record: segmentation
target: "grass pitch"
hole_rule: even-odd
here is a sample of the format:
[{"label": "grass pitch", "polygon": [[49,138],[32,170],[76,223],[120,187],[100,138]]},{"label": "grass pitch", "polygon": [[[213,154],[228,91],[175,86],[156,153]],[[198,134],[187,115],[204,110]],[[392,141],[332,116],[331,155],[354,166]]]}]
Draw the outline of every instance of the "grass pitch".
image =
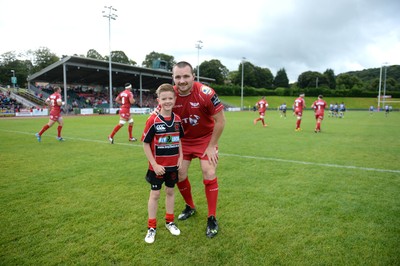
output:
[{"label": "grass pitch", "polygon": [[[220,189],[217,215],[221,232],[213,239],[207,239],[205,235],[207,208],[198,161],[193,162],[189,173],[198,214],[186,221],[176,221],[182,233],[177,237],[171,235],[163,226],[165,193],[160,199],[158,215],[158,230],[155,243],[150,245],[145,243],[149,186],[143,178],[148,166],[141,143],[129,143],[126,125],[116,134],[114,146],[108,143],[107,137],[118,121],[118,116],[65,116],[64,143],[56,140],[56,125],[45,133],[40,144],[34,136],[49,119],[43,118],[0,119],[0,161],[1,165],[0,190],[0,265],[46,265],[65,264],[96,265],[100,264],[143,265],[398,265],[400,261],[400,143],[399,139],[400,113],[394,112],[385,117],[385,113],[347,112],[344,119],[326,117],[322,124],[322,134],[314,133],[315,120],[311,111],[305,112],[302,124],[303,131],[295,133],[295,119],[289,110],[286,120],[276,111],[266,111],[268,127],[263,128],[260,123],[253,125],[253,119],[259,115],[255,112],[226,112],[227,124],[220,142],[220,162],[218,173]],[[140,138],[147,116],[135,116],[134,136]],[[175,216],[179,214],[185,204],[176,188]]]}]

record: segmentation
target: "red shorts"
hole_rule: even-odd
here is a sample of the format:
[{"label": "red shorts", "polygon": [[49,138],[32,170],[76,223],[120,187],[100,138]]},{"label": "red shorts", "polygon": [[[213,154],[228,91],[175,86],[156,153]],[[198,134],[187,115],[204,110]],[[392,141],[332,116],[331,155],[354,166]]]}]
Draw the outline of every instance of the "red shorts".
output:
[{"label": "red shorts", "polygon": [[121,119],[124,120],[128,121],[131,117],[131,114],[129,112],[125,112],[123,113],[119,113]]},{"label": "red shorts", "polygon": [[[188,160],[190,161],[195,158],[199,158],[201,160],[208,160],[208,156],[206,155],[203,157],[202,157],[209,143],[209,140],[206,141],[201,143],[191,144],[190,141],[182,142],[183,158],[184,160]],[[218,151],[218,146],[217,149]]]},{"label": "red shorts", "polygon": [[302,116],[302,110],[299,111],[297,110],[296,109],[295,114],[300,117]]},{"label": "red shorts", "polygon": [[57,112],[52,113],[51,111],[50,114],[50,120],[54,121],[58,121],[59,119],[60,117],[61,119],[61,113]]},{"label": "red shorts", "polygon": [[325,115],[319,114],[315,114],[315,119],[318,119],[323,120],[324,116]]}]

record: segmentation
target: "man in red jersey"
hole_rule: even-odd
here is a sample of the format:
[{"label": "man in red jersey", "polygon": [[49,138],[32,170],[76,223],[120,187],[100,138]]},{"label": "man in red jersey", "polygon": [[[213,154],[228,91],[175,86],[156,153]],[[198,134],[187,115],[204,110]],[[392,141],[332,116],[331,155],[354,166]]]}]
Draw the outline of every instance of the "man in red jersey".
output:
[{"label": "man in red jersey", "polygon": [[295,114],[297,118],[296,127],[295,131],[301,131],[301,126],[300,128],[302,116],[303,110],[306,106],[305,105],[304,94],[300,94],[298,98],[296,99],[295,99],[293,107],[294,109],[294,114]]},{"label": "man in red jersey", "polygon": [[130,113],[131,103],[132,105],[135,101],[132,92],[131,93],[132,86],[130,83],[126,83],[125,86],[125,90],[118,94],[118,95],[115,100],[117,103],[121,105],[119,113],[120,117],[119,125],[118,123],[114,128],[112,132],[108,137],[110,144],[114,144],[114,136],[120,129],[120,128],[124,126],[124,124],[128,122],[128,126],[129,140],[133,142],[137,140],[132,135],[132,133],[134,121]]},{"label": "man in red jersey", "polygon": [[263,96],[261,100],[259,100],[256,104],[257,109],[258,107],[259,117],[254,120],[254,126],[259,121],[261,121],[264,128],[265,127],[267,126],[264,119],[266,110],[268,106],[268,102],[265,100],[265,96]]},{"label": "man in red jersey", "polygon": [[37,133],[35,135],[39,143],[40,141],[41,143],[41,138],[42,134],[50,128],[56,122],[59,124],[57,130],[58,134],[56,139],[60,141],[64,141],[65,140],[61,137],[61,133],[63,125],[64,124],[63,119],[61,115],[61,107],[64,103],[63,104],[60,92],[61,94],[61,88],[57,86],[55,87],[54,88],[54,93],[49,96],[45,101],[45,102],[50,108],[50,117],[48,123]]},{"label": "man in red jersey", "polygon": [[317,133],[321,132],[321,123],[324,117],[324,111],[326,107],[327,103],[323,100],[323,96],[321,95],[319,95],[317,100],[315,101],[314,102],[311,107],[313,108],[315,113],[316,123],[315,133]]},{"label": "man in red jersey", "polygon": [[178,217],[179,220],[185,220],[196,213],[196,211],[191,192],[191,186],[188,177],[188,170],[193,158],[200,158],[200,165],[203,175],[203,181],[208,207],[208,217],[206,231],[206,236],[212,238],[218,233],[218,224],[216,218],[216,213],[218,193],[218,185],[216,171],[218,160],[218,142],[225,125],[224,107],[213,89],[199,82],[195,82],[195,78],[192,66],[188,63],[183,61],[176,64],[173,68],[173,72],[174,88],[177,93],[177,97],[173,112],[180,116],[184,130],[184,137],[182,138],[183,156],[183,161],[179,173],[179,181],[177,185],[186,203],[186,207]]}]

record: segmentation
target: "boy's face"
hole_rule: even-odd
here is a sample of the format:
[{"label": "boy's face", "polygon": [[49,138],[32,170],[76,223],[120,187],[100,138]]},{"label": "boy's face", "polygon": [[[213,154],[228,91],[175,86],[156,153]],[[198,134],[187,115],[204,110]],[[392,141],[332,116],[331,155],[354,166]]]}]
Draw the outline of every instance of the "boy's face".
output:
[{"label": "boy's face", "polygon": [[169,91],[165,91],[160,93],[158,99],[157,97],[158,102],[163,110],[171,112],[175,102],[176,98],[174,92]]}]

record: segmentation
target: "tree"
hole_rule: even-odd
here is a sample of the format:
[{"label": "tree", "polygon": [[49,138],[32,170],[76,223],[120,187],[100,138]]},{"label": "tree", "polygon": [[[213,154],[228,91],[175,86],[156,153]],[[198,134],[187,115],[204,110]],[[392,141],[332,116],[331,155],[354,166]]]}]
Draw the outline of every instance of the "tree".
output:
[{"label": "tree", "polygon": [[298,87],[302,89],[305,88],[316,87],[320,86],[327,85],[327,81],[324,75],[318,72],[312,71],[306,71],[299,75],[298,80]]},{"label": "tree", "polygon": [[206,77],[215,79],[215,83],[218,84],[224,84],[224,82],[228,75],[229,71],[219,60],[215,59],[211,60],[202,62],[199,67],[200,69],[200,75]]},{"label": "tree", "polygon": [[272,88],[274,78],[272,72],[267,68],[263,68],[256,66],[254,67],[255,77],[255,84],[253,84],[253,87],[258,88]]},{"label": "tree", "polygon": [[239,64],[238,70],[236,73],[236,75],[233,75],[232,80],[233,84],[240,85],[241,85],[242,79],[242,67],[243,69],[243,84],[246,86],[251,86],[253,85],[250,85],[255,83],[254,78],[254,66],[249,62],[245,61],[245,62]]},{"label": "tree", "polygon": [[59,61],[60,59],[58,56],[50,51],[49,48],[43,47],[41,47],[37,50],[33,51],[33,55],[34,57],[33,62],[34,68],[34,72],[37,72],[54,63]]},{"label": "tree", "polygon": [[94,49],[90,49],[90,51],[89,49],[86,55],[87,58],[97,59],[100,60],[104,60],[104,57]]},{"label": "tree", "polygon": [[3,53],[0,57],[0,61],[1,59],[0,63],[2,66],[7,65],[11,63],[16,60],[17,60],[17,56],[14,51],[10,51],[5,53]]},{"label": "tree", "polygon": [[162,53],[158,53],[154,51],[147,55],[146,55],[145,59],[142,63],[142,66],[149,68],[153,68],[153,61],[156,60],[161,60],[166,62],[167,64],[167,70],[172,71],[172,68],[176,63],[173,56],[167,55]]},{"label": "tree", "polygon": [[130,64],[130,61],[126,54],[122,51],[112,51],[111,54],[112,62],[120,63],[125,64]]},{"label": "tree", "polygon": [[32,65],[31,61],[27,60],[20,60],[17,56],[14,51],[4,53],[0,57],[0,84],[4,84],[11,85],[11,77],[15,75],[17,79],[17,86],[23,85],[28,75],[31,71]]},{"label": "tree", "polygon": [[331,89],[335,89],[336,87],[336,80],[334,72],[332,69],[327,69],[324,73],[323,75],[325,76],[327,83],[328,87]]},{"label": "tree", "polygon": [[355,87],[362,87],[363,84],[360,78],[356,77],[356,76],[345,73],[343,74],[339,74],[336,80],[337,86],[340,86],[338,87],[350,90]]},{"label": "tree", "polygon": [[245,61],[239,65],[238,71],[236,72],[237,74],[232,75],[232,83],[237,85],[241,84],[242,80],[242,66],[243,68],[243,85],[258,88],[272,88],[272,83],[274,78],[271,72],[268,68],[262,68],[254,65],[247,61]]},{"label": "tree", "polygon": [[279,70],[278,71],[276,75],[273,83],[275,87],[278,87],[289,88],[289,80],[287,76],[286,72],[284,68],[283,68]]}]

